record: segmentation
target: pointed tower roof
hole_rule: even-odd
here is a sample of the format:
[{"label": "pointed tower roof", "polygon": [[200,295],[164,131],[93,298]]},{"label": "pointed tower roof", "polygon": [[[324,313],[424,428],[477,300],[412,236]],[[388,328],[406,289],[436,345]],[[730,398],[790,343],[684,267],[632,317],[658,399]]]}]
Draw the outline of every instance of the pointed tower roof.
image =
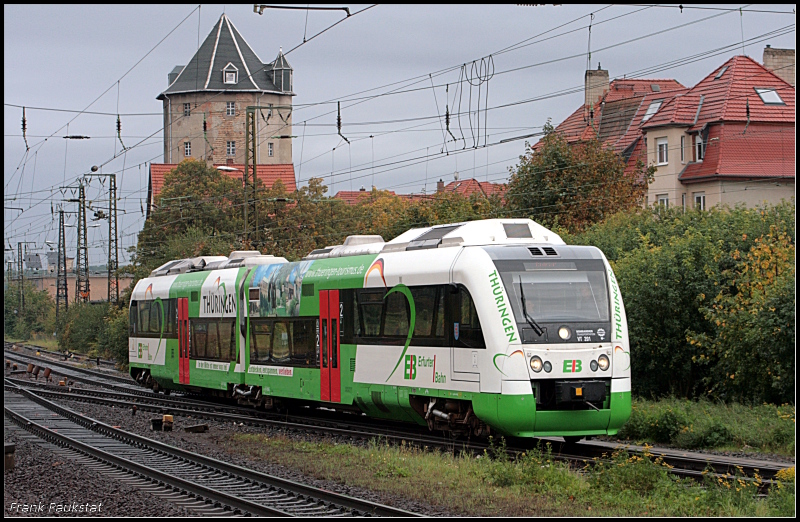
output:
[{"label": "pointed tower roof", "polygon": [[[272,71],[274,64],[265,64],[250,47],[224,12],[196,53],[184,67],[177,66],[169,75],[170,85],[156,99],[164,99],[165,95],[206,91],[215,92],[224,91],[265,92],[284,93],[272,83],[273,76]],[[280,52],[278,57],[288,69],[288,63]]]}]

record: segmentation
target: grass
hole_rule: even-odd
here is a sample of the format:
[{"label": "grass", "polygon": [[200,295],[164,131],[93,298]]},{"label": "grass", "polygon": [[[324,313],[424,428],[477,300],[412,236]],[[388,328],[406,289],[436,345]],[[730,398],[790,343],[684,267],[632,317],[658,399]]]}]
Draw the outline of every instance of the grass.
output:
[{"label": "grass", "polygon": [[715,403],[707,400],[693,401],[671,398],[656,401],[634,399],[631,419],[625,424],[618,434],[619,438],[654,444],[666,444],[685,449],[712,449],[725,451],[764,452],[795,456],[795,407],[791,405],[751,405]]},{"label": "grass", "polygon": [[373,440],[367,448],[339,444],[299,442],[281,436],[249,435],[234,435],[229,451],[242,452],[270,462],[297,469],[307,475],[404,497],[456,515],[487,516],[795,516],[794,467],[782,474],[780,487],[773,489],[767,498],[755,496],[757,486],[733,476],[700,484],[671,476],[664,462],[630,455],[623,451],[614,454],[609,462],[588,466],[580,473],[553,459],[548,446],[531,451],[514,460],[504,455],[502,439],[483,455],[473,457],[462,454],[458,456],[401,445],[393,446]]}]

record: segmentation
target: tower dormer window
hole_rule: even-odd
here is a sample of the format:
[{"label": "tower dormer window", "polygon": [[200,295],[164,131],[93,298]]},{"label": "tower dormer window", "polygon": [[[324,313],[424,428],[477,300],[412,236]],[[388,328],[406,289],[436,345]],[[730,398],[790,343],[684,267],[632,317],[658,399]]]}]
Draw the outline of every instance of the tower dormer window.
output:
[{"label": "tower dormer window", "polygon": [[223,80],[224,84],[237,84],[238,80],[238,70],[232,63],[228,63],[223,70]]}]

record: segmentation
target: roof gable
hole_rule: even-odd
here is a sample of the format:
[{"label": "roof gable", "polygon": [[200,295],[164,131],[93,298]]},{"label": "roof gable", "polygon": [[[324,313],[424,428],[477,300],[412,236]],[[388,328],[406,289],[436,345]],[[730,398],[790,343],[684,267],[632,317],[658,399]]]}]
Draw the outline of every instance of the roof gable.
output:
[{"label": "roof gable", "polygon": [[[180,71],[164,92],[159,95],[157,99],[162,99],[167,95],[187,92],[210,91],[259,91],[280,92],[271,81],[271,75],[266,72],[272,69],[271,64],[264,64],[238,31],[224,12],[217,23],[189,62]],[[238,80],[236,84],[224,83],[223,70],[231,65],[238,71]],[[175,68],[169,78],[176,72]]]}]

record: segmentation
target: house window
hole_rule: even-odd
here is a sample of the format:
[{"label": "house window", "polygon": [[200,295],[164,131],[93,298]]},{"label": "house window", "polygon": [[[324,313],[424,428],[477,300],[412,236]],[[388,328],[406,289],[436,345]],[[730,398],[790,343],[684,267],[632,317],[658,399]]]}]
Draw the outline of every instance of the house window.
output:
[{"label": "house window", "polygon": [[189,103],[184,103],[183,106],[183,115],[186,116],[190,116],[191,112],[191,104]]},{"label": "house window", "polygon": [[682,164],[685,163],[685,136],[681,136],[680,152],[681,162]]},{"label": "house window", "polygon": [[657,112],[661,105],[663,100],[656,100],[651,103],[642,119],[642,122],[646,122],[648,120]]},{"label": "house window", "polygon": [[227,150],[227,156],[235,156],[236,151],[235,142],[236,141],[227,141],[226,152]]},{"label": "house window", "polygon": [[668,165],[668,140],[665,136],[664,138],[656,138],[657,158],[657,165]]},{"label": "house window", "polygon": [[696,210],[705,210],[706,204],[705,196],[704,192],[695,192],[693,194],[695,206]]},{"label": "house window", "polygon": [[235,102],[229,101],[230,102],[226,102],[226,115],[229,116],[234,116],[235,114]]},{"label": "house window", "polygon": [[269,142],[271,143],[268,143],[268,156],[271,157],[275,154],[274,153],[273,143]]},{"label": "house window", "polygon": [[190,157],[191,155],[191,142],[184,142],[184,153],[185,157]]},{"label": "house window", "polygon": [[785,104],[779,95],[776,89],[760,88],[755,88],[756,92],[764,103],[770,105],[785,105]]},{"label": "house window", "polygon": [[695,137],[695,146],[696,154],[695,154],[697,162],[703,161],[704,155],[704,148],[702,136],[699,132]]},{"label": "house window", "polygon": [[661,194],[656,196],[657,201],[657,205],[663,206],[664,208],[668,208],[669,204],[669,198],[668,194]]}]

